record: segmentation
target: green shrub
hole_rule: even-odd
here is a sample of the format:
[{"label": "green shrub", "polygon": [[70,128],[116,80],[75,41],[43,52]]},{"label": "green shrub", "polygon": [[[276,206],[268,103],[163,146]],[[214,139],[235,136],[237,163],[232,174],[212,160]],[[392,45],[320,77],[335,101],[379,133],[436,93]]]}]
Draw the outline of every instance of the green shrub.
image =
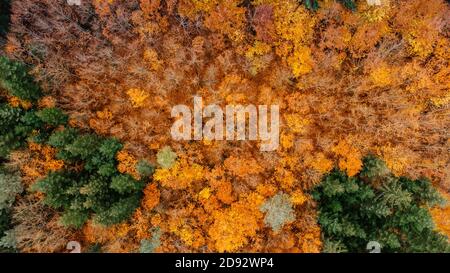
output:
[{"label": "green shrub", "polygon": [[61,172],[53,172],[49,173],[46,177],[32,185],[32,189],[40,191],[46,193],[46,197],[43,201],[43,203],[50,206],[54,208],[62,208],[67,207],[68,209],[71,205],[71,198],[69,197],[76,195],[76,191],[72,190],[77,184],[76,177],[76,173],[74,173],[59,171]]},{"label": "green shrub", "polygon": [[35,82],[33,78],[28,74],[28,68],[22,63],[15,61],[9,59],[3,56],[0,56],[0,86],[7,90],[10,94],[24,100],[32,101],[36,101],[42,96],[42,92],[39,86]]},{"label": "green shrub", "polygon": [[371,241],[375,241],[381,244],[383,252],[449,252],[450,248],[446,237],[436,232],[428,208],[442,202],[440,196],[427,179],[412,180],[405,177],[396,177],[389,172],[383,162],[376,157],[370,156],[363,160],[364,166],[361,172],[355,177],[349,177],[343,172],[336,170],[325,176],[321,184],[314,190],[313,195],[319,205],[319,220],[325,239],[324,251],[336,251],[365,252],[367,244]]}]

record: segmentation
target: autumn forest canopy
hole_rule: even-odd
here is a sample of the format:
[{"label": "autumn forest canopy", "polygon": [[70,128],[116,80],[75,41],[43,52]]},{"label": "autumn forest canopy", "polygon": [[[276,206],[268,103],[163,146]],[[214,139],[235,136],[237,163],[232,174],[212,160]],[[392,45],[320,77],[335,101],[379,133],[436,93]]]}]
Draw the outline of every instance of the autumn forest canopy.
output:
[{"label": "autumn forest canopy", "polygon": [[[382,252],[450,252],[450,53],[450,3],[442,0],[37,0],[0,0],[0,252],[65,252],[69,241],[80,242],[82,252],[201,252],[292,252],[296,253],[339,252],[367,252],[368,242],[378,242]],[[279,109],[278,146],[273,150],[264,150],[262,140],[174,139],[170,132],[174,120],[170,110],[177,105],[193,106],[193,99],[200,97],[203,106],[277,105]]]}]

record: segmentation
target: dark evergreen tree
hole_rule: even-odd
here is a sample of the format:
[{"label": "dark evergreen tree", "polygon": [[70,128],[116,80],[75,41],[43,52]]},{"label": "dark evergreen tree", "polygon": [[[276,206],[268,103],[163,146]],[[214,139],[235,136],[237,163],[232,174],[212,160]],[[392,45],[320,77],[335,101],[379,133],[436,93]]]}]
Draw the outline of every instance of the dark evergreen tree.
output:
[{"label": "dark evergreen tree", "polygon": [[36,114],[44,123],[54,127],[56,127],[60,125],[66,125],[68,120],[68,117],[61,109],[57,108],[44,108],[36,113]]},{"label": "dark evergreen tree", "polygon": [[35,101],[41,97],[42,93],[40,87],[36,84],[34,80],[28,73],[28,68],[22,63],[15,61],[9,59],[3,56],[0,56],[0,86],[7,90],[10,94],[24,100]]},{"label": "dark evergreen tree", "polygon": [[119,223],[129,218],[140,204],[141,194],[132,194],[131,196],[120,199],[112,204],[111,206],[103,210],[95,215],[94,220],[99,223],[106,225],[110,225]]},{"label": "dark evergreen tree", "polygon": [[322,183],[313,191],[313,196],[319,203],[319,220],[325,239],[324,251],[334,251],[365,252],[367,244],[371,241],[375,241],[381,244],[383,252],[450,252],[450,247],[447,237],[435,231],[433,222],[428,209],[432,206],[442,203],[442,199],[427,179],[412,180],[405,177],[396,177],[391,174],[383,162],[374,156],[368,156],[364,161],[364,166],[361,172],[355,177],[349,177],[343,172],[336,170],[324,177]]},{"label": "dark evergreen tree", "polygon": [[352,11],[356,11],[356,5],[355,0],[339,0],[346,8]]},{"label": "dark evergreen tree", "polygon": [[23,109],[16,107],[12,107],[8,104],[4,103],[0,105],[0,158],[6,158],[10,151],[20,148],[26,143],[26,139],[30,136],[33,131],[39,129],[43,124],[36,116],[33,110],[26,111]]},{"label": "dark evergreen tree", "polygon": [[317,0],[303,0],[304,4],[307,9],[315,11],[319,9],[319,4]]},{"label": "dark evergreen tree", "polygon": [[[44,202],[51,207],[63,210],[60,222],[64,225],[79,228],[93,215],[96,222],[106,225],[119,223],[129,218],[139,205],[142,191],[145,185],[144,181],[138,181],[129,175],[119,173],[116,167],[117,163],[115,157],[117,152],[122,148],[122,144],[114,138],[103,138],[93,134],[80,134],[74,129],[64,129],[53,133],[48,139],[47,143],[58,150],[57,157],[65,161],[66,170],[51,173],[46,177],[34,184],[33,189],[45,193]],[[76,172],[68,171],[73,166],[82,166],[81,170]]]},{"label": "dark evergreen tree", "polygon": [[[303,3],[304,6],[309,10],[316,11],[320,8],[319,4],[317,0],[298,0],[299,6]],[[339,0],[339,1],[343,6],[352,11],[356,11],[356,4],[355,0]]]},{"label": "dark evergreen tree", "polygon": [[76,129],[72,128],[68,128],[60,131],[55,131],[49,138],[47,144],[48,144],[56,148],[63,148],[70,143],[72,143],[78,135],[78,131]]},{"label": "dark evergreen tree", "polygon": [[137,182],[134,178],[127,174],[123,174],[113,177],[110,186],[110,188],[116,191],[121,194],[131,193],[139,191],[143,189],[144,185],[142,182]]}]

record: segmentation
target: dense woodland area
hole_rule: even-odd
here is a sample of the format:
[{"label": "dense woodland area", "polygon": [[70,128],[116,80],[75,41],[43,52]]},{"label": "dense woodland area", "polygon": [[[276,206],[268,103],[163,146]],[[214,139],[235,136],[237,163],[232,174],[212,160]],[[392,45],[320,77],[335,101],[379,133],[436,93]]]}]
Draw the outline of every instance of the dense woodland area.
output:
[{"label": "dense woodland area", "polygon": [[[55,0],[0,0],[0,252],[67,252],[67,242],[79,241],[83,252],[293,252],[367,252],[367,244],[372,241],[380,242],[383,252],[450,252],[450,65],[450,4],[443,0],[85,0],[76,1]],[[205,105],[280,105],[280,147],[275,151],[261,152],[259,141],[176,141],[171,138],[171,107],[181,104],[191,105],[193,96],[202,96]]]}]

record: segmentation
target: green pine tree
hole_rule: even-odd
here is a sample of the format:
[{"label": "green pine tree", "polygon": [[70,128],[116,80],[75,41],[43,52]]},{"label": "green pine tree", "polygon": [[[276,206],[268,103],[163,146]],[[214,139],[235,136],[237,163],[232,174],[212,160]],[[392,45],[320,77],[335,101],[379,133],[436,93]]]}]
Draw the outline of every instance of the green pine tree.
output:
[{"label": "green pine tree", "polygon": [[36,116],[34,111],[32,110],[27,111],[17,107],[13,107],[8,104],[2,103],[4,104],[0,104],[0,158],[6,158],[10,152],[10,151],[18,149],[24,146],[27,139],[31,136],[33,131],[38,130],[43,124]]},{"label": "green pine tree", "polygon": [[28,74],[29,69],[22,63],[15,61],[9,59],[4,56],[0,56],[0,86],[7,90],[10,94],[24,100],[32,101],[36,101],[42,96],[42,92],[39,86],[35,82],[33,78]]},{"label": "green pine tree", "polygon": [[356,5],[355,0],[339,0],[344,6],[345,7],[350,10],[352,11],[356,11]]},{"label": "green pine tree", "polygon": [[112,178],[110,186],[111,188],[112,189],[121,194],[132,193],[137,192],[143,189],[144,185],[144,183],[135,180],[134,178],[127,174],[121,174]]},{"label": "green pine tree", "polygon": [[319,8],[319,4],[317,0],[304,0],[303,2],[306,8],[310,10],[317,11]]},{"label": "green pine tree", "polygon": [[44,108],[36,113],[37,116],[46,124],[51,126],[56,127],[60,125],[66,125],[68,121],[68,117],[61,109],[57,108]]},{"label": "green pine tree", "polygon": [[[47,143],[57,149],[57,157],[65,161],[66,170],[51,173],[46,177],[34,184],[33,189],[45,193],[44,203],[52,207],[63,211],[61,221],[63,225],[79,228],[93,215],[96,222],[105,225],[116,224],[128,219],[139,205],[142,191],[145,186],[144,181],[139,181],[127,174],[120,174],[117,169],[116,153],[121,150],[123,145],[115,138],[103,138],[93,134],[81,134],[74,129],[65,129],[53,132],[49,137]],[[79,172],[67,171],[72,166],[83,166]]]},{"label": "green pine tree", "polygon": [[312,194],[319,205],[319,223],[323,231],[325,244],[323,251],[330,252],[366,252],[366,245],[373,240],[381,244],[383,252],[450,252],[450,247],[447,237],[435,231],[433,221],[429,212],[430,207],[442,203],[442,199],[427,179],[412,180],[405,177],[396,177],[390,173],[384,163],[379,159],[373,156],[368,156],[363,161],[364,165],[362,171],[354,177],[349,177],[343,172],[336,170],[325,176],[321,184],[316,187]]}]

